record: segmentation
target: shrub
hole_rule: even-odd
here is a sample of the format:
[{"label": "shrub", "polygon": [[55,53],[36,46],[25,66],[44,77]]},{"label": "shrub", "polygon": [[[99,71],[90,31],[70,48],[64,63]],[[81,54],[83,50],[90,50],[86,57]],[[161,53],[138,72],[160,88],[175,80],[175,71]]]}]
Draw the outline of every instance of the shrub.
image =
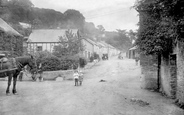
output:
[{"label": "shrub", "polygon": [[85,58],[84,57],[80,57],[77,55],[73,55],[75,56],[66,57],[61,59],[61,68],[62,70],[73,69],[77,69],[79,65],[82,69],[87,63],[87,62]]},{"label": "shrub", "polygon": [[64,57],[61,58],[61,66],[60,66],[62,70],[74,69],[78,68],[78,63],[79,57],[76,55],[72,56],[68,56]]},{"label": "shrub", "polygon": [[50,56],[46,57],[42,58],[41,62],[42,60],[43,71],[51,71],[60,70],[60,67],[61,63],[59,59],[60,58],[58,58],[55,56]]},{"label": "shrub", "polygon": [[93,62],[94,58],[94,56],[91,56],[90,58],[90,62]]},{"label": "shrub", "polygon": [[95,51],[93,54],[94,59],[99,59],[100,58],[99,55],[99,53],[98,55]]},{"label": "shrub", "polygon": [[61,63],[59,58],[51,54],[50,52],[46,51],[39,51],[41,52],[37,52],[36,55],[37,65],[39,65],[39,63],[42,63],[42,67],[43,71],[52,71],[59,70],[60,69],[60,65]]},{"label": "shrub", "polygon": [[87,60],[85,58],[81,57],[80,59],[79,57],[79,64],[81,68],[84,68],[87,63]]},{"label": "shrub", "polygon": [[87,63],[87,62],[85,58],[81,57],[80,56],[80,59],[78,55],[70,56],[59,58],[56,56],[55,56],[49,52],[47,51],[39,51],[41,52],[37,52],[36,55],[37,65],[39,65],[39,63],[42,63],[42,67],[43,71],[48,71],[63,70],[73,69],[77,69],[79,65],[82,69]]},{"label": "shrub", "polygon": [[72,69],[76,69],[78,67],[78,63],[73,60],[65,59],[66,60],[61,60],[61,62],[60,69],[65,70]]}]

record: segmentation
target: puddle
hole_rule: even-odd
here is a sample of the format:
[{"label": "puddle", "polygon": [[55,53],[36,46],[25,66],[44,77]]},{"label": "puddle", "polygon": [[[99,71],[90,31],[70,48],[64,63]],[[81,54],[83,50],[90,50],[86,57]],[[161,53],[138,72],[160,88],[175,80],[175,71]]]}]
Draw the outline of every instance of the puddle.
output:
[{"label": "puddle", "polygon": [[149,103],[140,99],[131,98],[133,99],[129,100],[133,103],[140,105],[138,106],[144,106],[142,107],[150,105]]}]

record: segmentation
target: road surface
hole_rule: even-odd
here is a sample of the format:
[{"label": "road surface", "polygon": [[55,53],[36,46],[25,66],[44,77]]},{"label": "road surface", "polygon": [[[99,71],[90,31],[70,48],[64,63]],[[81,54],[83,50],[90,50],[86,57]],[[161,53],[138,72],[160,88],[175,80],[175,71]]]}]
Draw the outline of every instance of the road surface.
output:
[{"label": "road surface", "polygon": [[5,96],[5,90],[8,83],[4,81],[0,81],[0,115],[184,115],[184,111],[180,109],[173,104],[173,100],[168,99],[164,97],[159,93],[148,91],[140,88],[140,67],[135,65],[135,61],[130,59],[117,60],[119,59],[114,58],[104,61],[98,62],[93,68],[85,70],[84,80],[83,85],[78,87],[74,86],[74,81],[64,80],[66,81],[51,81],[37,82],[25,81],[17,83],[18,95]]}]

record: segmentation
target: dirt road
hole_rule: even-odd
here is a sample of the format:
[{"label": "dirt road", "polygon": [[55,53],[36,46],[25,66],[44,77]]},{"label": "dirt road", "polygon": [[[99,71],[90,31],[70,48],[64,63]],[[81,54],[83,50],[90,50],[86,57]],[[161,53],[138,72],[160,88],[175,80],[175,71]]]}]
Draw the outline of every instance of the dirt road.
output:
[{"label": "dirt road", "polygon": [[[140,67],[135,65],[134,60],[125,59],[123,60],[118,60],[116,57],[107,61],[102,61],[98,63],[91,69],[86,70],[84,79],[83,86],[74,86],[74,81],[55,81],[33,82],[19,82],[17,87],[19,95],[15,95],[5,96],[6,81],[0,81],[0,115],[184,115],[184,112],[173,104],[172,105],[172,100],[163,97],[158,93],[148,91],[140,88]],[[104,82],[98,82],[102,80]]]}]

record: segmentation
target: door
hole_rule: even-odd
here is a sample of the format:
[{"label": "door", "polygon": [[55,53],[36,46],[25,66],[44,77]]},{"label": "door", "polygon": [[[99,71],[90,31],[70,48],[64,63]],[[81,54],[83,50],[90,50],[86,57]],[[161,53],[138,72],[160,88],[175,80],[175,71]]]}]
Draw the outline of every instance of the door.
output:
[{"label": "door", "polygon": [[176,92],[177,88],[176,90],[177,86],[177,57],[175,53],[174,55],[170,55],[170,72],[171,78],[170,82],[171,88],[171,95],[174,99],[176,96]]}]

